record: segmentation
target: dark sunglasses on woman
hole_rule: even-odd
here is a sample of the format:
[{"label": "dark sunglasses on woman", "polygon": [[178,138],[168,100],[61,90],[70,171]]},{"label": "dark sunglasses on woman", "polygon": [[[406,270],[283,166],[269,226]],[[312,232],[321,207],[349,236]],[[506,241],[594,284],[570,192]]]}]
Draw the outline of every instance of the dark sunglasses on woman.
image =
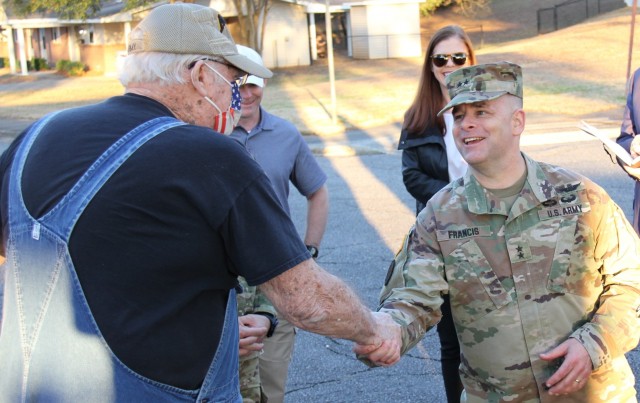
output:
[{"label": "dark sunglasses on woman", "polygon": [[452,59],[453,63],[457,66],[461,66],[465,64],[467,59],[467,53],[454,53],[452,54],[436,54],[431,56],[433,63],[436,67],[441,67],[445,66],[450,58]]}]

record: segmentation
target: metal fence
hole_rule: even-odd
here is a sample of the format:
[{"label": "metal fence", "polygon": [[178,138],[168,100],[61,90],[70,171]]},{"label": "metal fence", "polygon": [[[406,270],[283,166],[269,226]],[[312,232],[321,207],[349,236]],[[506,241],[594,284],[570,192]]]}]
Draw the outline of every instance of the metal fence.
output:
[{"label": "metal fence", "polygon": [[537,26],[539,34],[551,32],[576,24],[589,18],[596,15],[627,6],[623,0],[569,0],[552,7],[537,9]]},{"label": "metal fence", "polygon": [[421,51],[420,46],[420,34],[394,34],[390,35],[354,35],[347,38],[351,41],[352,47],[352,56],[356,59],[372,59],[387,58],[410,57],[420,56]]}]

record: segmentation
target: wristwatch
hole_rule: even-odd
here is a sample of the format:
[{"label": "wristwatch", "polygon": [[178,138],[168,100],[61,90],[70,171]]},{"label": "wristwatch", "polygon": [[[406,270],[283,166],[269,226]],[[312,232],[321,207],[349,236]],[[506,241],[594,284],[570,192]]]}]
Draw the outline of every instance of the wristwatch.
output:
[{"label": "wristwatch", "polygon": [[318,257],[319,253],[319,249],[316,247],[312,245],[306,245],[307,250],[310,252],[312,258],[315,259]]},{"label": "wristwatch", "polygon": [[266,337],[271,337],[273,334],[278,324],[279,323],[278,318],[271,314],[266,312],[256,312],[254,313],[260,315],[264,316],[269,319],[270,322],[270,326],[268,331],[266,335]]}]

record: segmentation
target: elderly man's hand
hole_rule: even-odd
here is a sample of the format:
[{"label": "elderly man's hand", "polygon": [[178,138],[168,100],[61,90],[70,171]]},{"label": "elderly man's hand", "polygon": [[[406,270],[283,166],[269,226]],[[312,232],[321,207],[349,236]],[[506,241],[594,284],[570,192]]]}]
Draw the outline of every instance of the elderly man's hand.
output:
[{"label": "elderly man's hand", "polygon": [[252,314],[249,314],[238,317],[239,327],[239,355],[242,357],[248,355],[253,352],[262,350],[264,346],[263,341],[270,327],[270,322],[268,318],[263,315]]},{"label": "elderly man's hand", "polygon": [[358,356],[358,358],[364,361],[369,361],[372,365],[379,366],[390,366],[399,361],[402,342],[401,339],[401,326],[395,322],[389,314],[381,312],[373,312],[372,314],[376,324],[376,337],[380,342],[366,345],[357,344],[353,350]]},{"label": "elderly man's hand", "polygon": [[549,390],[549,394],[556,396],[568,394],[581,389],[586,383],[592,372],[592,363],[589,354],[583,345],[575,339],[570,338],[547,353],[539,355],[543,360],[550,361],[558,359],[564,360],[557,371],[545,382]]}]

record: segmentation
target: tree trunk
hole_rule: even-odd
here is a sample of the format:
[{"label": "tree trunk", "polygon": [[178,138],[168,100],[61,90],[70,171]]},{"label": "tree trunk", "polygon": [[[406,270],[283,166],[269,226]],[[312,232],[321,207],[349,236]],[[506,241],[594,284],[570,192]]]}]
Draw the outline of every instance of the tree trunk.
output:
[{"label": "tree trunk", "polygon": [[263,49],[264,37],[267,15],[272,3],[272,0],[233,0],[238,16],[238,26],[239,38],[236,42],[252,48],[261,54]]},{"label": "tree trunk", "polygon": [[262,17],[261,26],[261,32],[259,40],[259,52],[262,56],[262,50],[264,46],[264,40],[267,22],[267,20],[268,14],[272,5],[273,4],[271,0],[265,0],[265,2],[264,6],[262,10],[262,14],[261,19]]}]

